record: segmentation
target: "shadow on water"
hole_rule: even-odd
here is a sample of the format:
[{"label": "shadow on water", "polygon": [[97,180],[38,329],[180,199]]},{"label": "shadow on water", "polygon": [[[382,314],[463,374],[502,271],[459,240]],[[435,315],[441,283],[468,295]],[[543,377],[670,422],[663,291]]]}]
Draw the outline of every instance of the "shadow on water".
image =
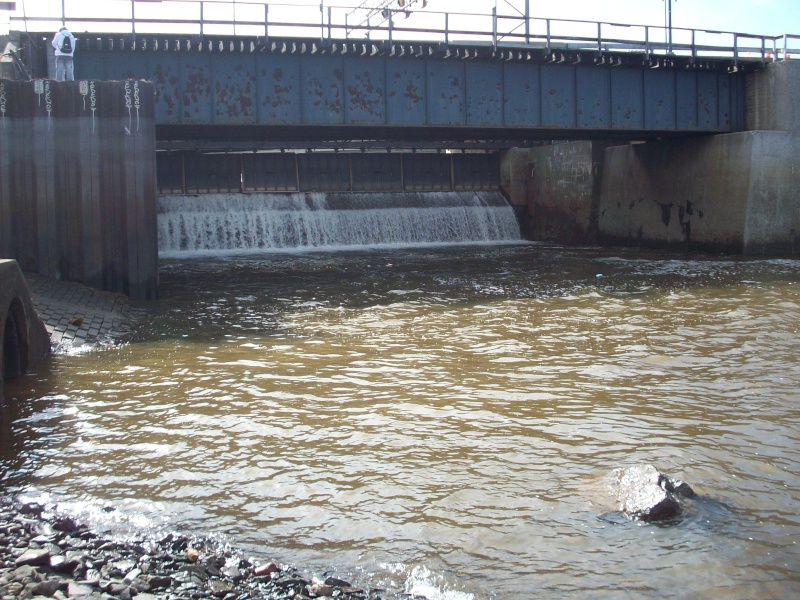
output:
[{"label": "shadow on water", "polygon": [[39,364],[35,373],[28,374],[6,382],[0,393],[0,468],[2,472],[0,493],[12,495],[20,490],[27,488],[35,479],[35,474],[41,465],[43,457],[40,450],[43,446],[42,438],[46,436],[47,432],[31,426],[32,421],[52,408],[52,389],[49,384],[53,357],[49,357]]}]

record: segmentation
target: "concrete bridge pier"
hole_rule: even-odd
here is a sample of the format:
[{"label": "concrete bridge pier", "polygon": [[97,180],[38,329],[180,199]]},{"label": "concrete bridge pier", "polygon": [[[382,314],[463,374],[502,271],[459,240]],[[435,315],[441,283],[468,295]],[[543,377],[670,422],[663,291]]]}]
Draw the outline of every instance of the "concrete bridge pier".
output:
[{"label": "concrete bridge pier", "polygon": [[747,128],[745,132],[620,145],[609,141],[580,141],[509,152],[504,162],[504,184],[515,201],[528,200],[525,221],[528,236],[535,240],[551,240],[567,244],[601,243],[755,255],[800,254],[800,106],[794,101],[800,93],[800,61],[768,64],[765,70],[747,75]]}]

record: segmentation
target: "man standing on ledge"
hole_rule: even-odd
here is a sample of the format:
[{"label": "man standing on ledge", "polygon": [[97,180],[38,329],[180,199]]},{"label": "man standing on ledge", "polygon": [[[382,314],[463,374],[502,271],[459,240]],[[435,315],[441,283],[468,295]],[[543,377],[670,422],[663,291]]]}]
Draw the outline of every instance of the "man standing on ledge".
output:
[{"label": "man standing on ledge", "polygon": [[61,80],[74,81],[74,69],[73,58],[76,42],[72,33],[65,27],[61,27],[52,40],[52,45],[55,51],[56,80]]}]

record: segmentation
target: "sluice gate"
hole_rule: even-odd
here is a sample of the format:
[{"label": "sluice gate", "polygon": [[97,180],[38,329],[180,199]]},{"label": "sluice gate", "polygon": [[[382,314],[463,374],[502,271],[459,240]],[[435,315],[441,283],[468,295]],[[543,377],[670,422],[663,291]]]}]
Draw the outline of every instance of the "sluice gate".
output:
[{"label": "sluice gate", "polygon": [[174,151],[157,153],[158,194],[194,194],[248,192],[380,192],[496,190],[500,189],[500,158],[497,152],[454,153],[438,152],[399,153],[357,152],[213,152]]}]

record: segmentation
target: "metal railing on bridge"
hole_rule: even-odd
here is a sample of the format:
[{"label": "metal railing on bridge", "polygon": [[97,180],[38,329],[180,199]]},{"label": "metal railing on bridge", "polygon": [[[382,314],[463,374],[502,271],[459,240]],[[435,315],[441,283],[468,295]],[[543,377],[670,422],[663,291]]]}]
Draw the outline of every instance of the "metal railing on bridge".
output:
[{"label": "metal railing on bridge", "polygon": [[549,52],[562,50],[633,53],[648,55],[672,55],[702,59],[729,60],[733,63],[777,61],[800,57],[800,35],[765,36],[745,33],[657,26],[527,17],[520,15],[500,15],[495,9],[485,14],[390,8],[363,14],[354,6],[225,0],[109,0],[102,3],[77,2],[68,4],[62,0],[60,15],[26,12],[24,1],[10,17],[11,27],[23,32],[55,30],[64,23],[75,33],[170,34],[250,36],[265,41],[272,37],[297,37],[317,39],[321,42],[345,39],[397,42],[438,42],[448,45],[483,45],[506,48],[539,49]]}]

